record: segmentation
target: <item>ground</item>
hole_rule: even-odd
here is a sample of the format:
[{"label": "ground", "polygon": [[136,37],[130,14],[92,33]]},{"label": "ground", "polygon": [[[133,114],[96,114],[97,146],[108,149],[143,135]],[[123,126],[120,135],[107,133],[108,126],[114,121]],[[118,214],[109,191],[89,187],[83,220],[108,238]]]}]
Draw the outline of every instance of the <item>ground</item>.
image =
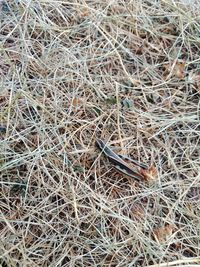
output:
[{"label": "ground", "polygon": [[[0,2],[1,12],[1,37],[0,72],[1,78],[0,101],[0,236],[0,265],[4,267],[23,266],[46,266],[50,267],[63,266],[169,266],[200,266],[200,175],[200,100],[200,1],[166,0],[125,0],[117,1],[106,0],[41,1],[13,0]],[[125,155],[149,166],[148,172],[153,169],[151,178],[138,181],[115,170],[112,164],[95,145],[96,138],[102,139],[114,151]],[[137,169],[137,173],[142,173],[142,169]]]}]

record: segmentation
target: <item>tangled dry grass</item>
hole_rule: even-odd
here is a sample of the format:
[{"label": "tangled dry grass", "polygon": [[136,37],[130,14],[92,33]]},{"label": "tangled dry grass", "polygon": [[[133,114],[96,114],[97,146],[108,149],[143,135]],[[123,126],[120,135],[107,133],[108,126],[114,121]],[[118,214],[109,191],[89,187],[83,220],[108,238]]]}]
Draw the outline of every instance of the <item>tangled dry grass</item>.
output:
[{"label": "tangled dry grass", "polygon": [[[46,266],[50,267],[65,266],[200,266],[200,178],[199,174],[200,164],[200,104],[200,1],[148,0],[108,0],[86,1],[6,0],[1,2],[1,47],[0,142],[1,146],[0,157],[1,185],[0,198],[1,203],[0,230],[0,265],[4,267],[23,266]],[[156,166],[158,175],[154,182],[143,182],[139,183],[115,171],[105,157],[101,156],[94,144],[97,137],[107,141],[110,146],[135,159]]]}]

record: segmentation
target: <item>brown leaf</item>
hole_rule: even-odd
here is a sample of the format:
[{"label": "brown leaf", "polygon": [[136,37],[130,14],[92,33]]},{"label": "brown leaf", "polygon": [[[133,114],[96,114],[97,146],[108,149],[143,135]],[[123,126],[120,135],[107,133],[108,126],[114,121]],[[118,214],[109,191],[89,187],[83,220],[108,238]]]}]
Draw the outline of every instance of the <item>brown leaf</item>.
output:
[{"label": "brown leaf", "polygon": [[80,13],[81,13],[80,16],[81,18],[89,16],[91,12],[90,11],[87,7],[86,7],[82,9]]},{"label": "brown leaf", "polygon": [[148,181],[153,181],[157,179],[157,170],[155,166],[151,165],[147,170],[145,169],[141,169],[140,172],[144,177],[145,180]]},{"label": "brown leaf", "polygon": [[172,235],[174,231],[176,228],[176,226],[172,224],[169,224],[169,225],[155,229],[153,232],[153,235],[155,239],[158,243],[163,243],[169,239]]},{"label": "brown leaf", "polygon": [[163,75],[166,79],[167,78],[172,75],[173,76],[177,78],[181,79],[185,77],[185,66],[186,62],[183,62],[177,61],[174,66],[169,64],[167,64],[163,67],[165,67],[165,70]]},{"label": "brown leaf", "polygon": [[83,102],[84,101],[80,98],[76,97],[74,99],[73,97],[72,104],[72,105],[76,107],[81,105]]},{"label": "brown leaf", "polygon": [[174,67],[173,72],[172,72],[175,77],[180,78],[184,78],[185,74],[185,62],[177,62]]}]

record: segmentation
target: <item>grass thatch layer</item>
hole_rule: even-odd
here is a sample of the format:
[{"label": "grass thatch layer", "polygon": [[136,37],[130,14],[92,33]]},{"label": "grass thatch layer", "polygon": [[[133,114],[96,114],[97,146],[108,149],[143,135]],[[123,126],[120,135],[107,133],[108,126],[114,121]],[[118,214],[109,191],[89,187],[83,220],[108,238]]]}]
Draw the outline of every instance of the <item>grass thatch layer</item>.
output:
[{"label": "grass thatch layer", "polygon": [[[200,12],[200,1],[169,0],[155,1],[131,0],[111,1],[44,1],[11,0],[1,2],[1,37],[0,72],[1,77],[0,106],[0,209],[0,265],[4,267],[19,266],[147,266],[162,263],[163,267],[170,261],[170,266],[199,266],[200,228],[200,158]],[[96,137],[106,140],[110,146],[114,146],[121,152],[135,159],[156,167],[158,174],[156,179],[150,183],[146,182],[136,183],[131,179],[115,171],[105,157],[101,156],[95,146]]]}]

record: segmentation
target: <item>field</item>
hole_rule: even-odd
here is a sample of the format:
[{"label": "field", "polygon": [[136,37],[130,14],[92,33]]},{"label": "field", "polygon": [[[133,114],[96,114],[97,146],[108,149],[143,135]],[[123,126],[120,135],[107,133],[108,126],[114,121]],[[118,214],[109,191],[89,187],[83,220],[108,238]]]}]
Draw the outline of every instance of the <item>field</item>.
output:
[{"label": "field", "polygon": [[[0,1],[1,16],[0,49],[0,194],[0,267],[21,267],[30,266],[59,267],[64,266],[153,267],[195,267],[200,266],[200,51],[200,2],[193,0],[92,0],[54,0],[19,0]],[[96,145],[96,138],[102,139],[115,153],[124,155],[148,166],[145,175],[141,168],[133,168],[145,178],[138,181],[116,170],[113,165]]]}]

